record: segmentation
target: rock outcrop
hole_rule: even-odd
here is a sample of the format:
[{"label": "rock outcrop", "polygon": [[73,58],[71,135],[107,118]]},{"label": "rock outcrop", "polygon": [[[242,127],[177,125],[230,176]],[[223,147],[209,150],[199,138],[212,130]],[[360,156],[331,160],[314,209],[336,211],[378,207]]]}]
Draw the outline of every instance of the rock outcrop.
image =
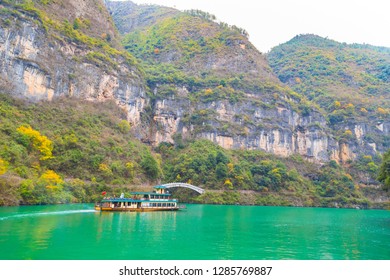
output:
[{"label": "rock outcrop", "polygon": [[[156,145],[162,142],[174,143],[173,135],[179,134],[184,138],[206,138],[227,149],[238,149],[261,150],[285,157],[295,154],[299,154],[311,162],[325,162],[331,160],[344,163],[355,158],[359,151],[359,147],[351,144],[338,142],[331,133],[324,117],[319,113],[314,112],[306,116],[301,115],[289,108],[284,107],[266,108],[261,108],[250,102],[245,102],[238,104],[232,104],[227,101],[219,101],[207,103],[191,103],[186,96],[189,92],[184,88],[179,88],[179,95],[156,101],[154,105],[154,120],[156,129],[151,134],[152,143]],[[200,121],[192,116],[203,115],[208,115]]]},{"label": "rock outcrop", "polygon": [[[119,38],[102,0],[96,1],[91,0],[77,1],[71,0],[66,2],[66,12],[59,10],[58,1],[44,5],[39,1],[34,2],[36,6],[28,9],[4,3],[0,7],[3,11],[0,16],[0,89],[33,101],[48,100],[59,97],[75,97],[95,101],[113,100],[126,111],[135,133],[143,141],[156,145],[162,142],[174,143],[176,138],[206,138],[227,149],[261,150],[285,157],[298,154],[312,162],[326,162],[330,160],[345,163],[361,154],[374,154],[383,152],[386,147],[383,141],[379,143],[373,135],[384,138],[390,135],[390,122],[384,119],[374,125],[359,121],[337,124],[337,131],[350,131],[347,138],[337,135],[335,127],[330,126],[325,112],[319,108],[309,108],[313,104],[302,98],[282,84],[272,72],[265,56],[258,52],[240,31],[206,20],[204,24],[208,29],[200,32],[196,24],[201,24],[203,19],[181,19],[180,24],[185,25],[187,20],[192,24],[190,33],[182,30],[183,35],[196,47],[206,46],[207,51],[198,48],[193,57],[184,52],[179,45],[159,42],[163,46],[148,58],[158,64],[170,64],[189,76],[193,76],[198,85],[190,86],[184,82],[156,82],[149,84],[149,96],[144,73],[134,60],[125,55],[118,45]],[[144,15],[161,15],[161,21],[180,14],[175,9],[164,9],[162,15],[155,6],[140,7],[134,4],[111,3],[112,14],[120,16],[120,21],[128,17],[123,7],[133,8],[130,25],[122,27],[128,32],[139,28],[149,36],[147,27],[160,21]],[[161,86],[175,87],[173,94],[160,94]],[[214,90],[224,92],[225,97],[203,94]],[[211,76],[209,84],[202,85],[202,74]],[[189,55],[185,63],[180,59],[185,55]],[[219,37],[218,42],[213,40],[216,33]],[[247,81],[257,81],[248,86]],[[144,7],[148,13],[141,14]],[[53,17],[48,20],[46,12]],[[219,52],[213,51],[216,45]]]},{"label": "rock outcrop", "polygon": [[[107,99],[115,99],[118,105],[128,111],[128,120],[134,124],[140,124],[140,115],[147,100],[145,96],[145,85],[142,75],[136,66],[125,61],[126,58],[120,55],[120,51],[115,51],[119,54],[109,55],[105,54],[103,50],[71,38],[65,33],[57,30],[51,26],[45,28],[46,23],[34,14],[21,10],[11,15],[3,14],[3,20],[0,26],[0,66],[1,86],[2,90],[34,101],[43,100],[51,100],[57,97],[77,97],[82,99],[103,101]],[[16,7],[4,6],[3,9],[12,10]],[[77,9],[77,14],[83,15],[83,9]],[[104,48],[111,50],[116,50],[107,44]],[[83,2],[83,7],[88,4]],[[83,34],[88,40],[88,35]]]}]

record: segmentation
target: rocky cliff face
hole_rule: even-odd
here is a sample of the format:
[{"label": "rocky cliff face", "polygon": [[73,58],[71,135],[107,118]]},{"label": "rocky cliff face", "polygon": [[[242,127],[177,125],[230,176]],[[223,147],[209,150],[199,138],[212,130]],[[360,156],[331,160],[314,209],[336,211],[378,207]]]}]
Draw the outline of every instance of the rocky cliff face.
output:
[{"label": "rocky cliff face", "polygon": [[[1,90],[33,100],[51,99],[66,96],[101,101],[112,99],[125,110],[137,136],[147,142],[157,145],[162,142],[174,143],[179,138],[206,138],[227,149],[250,149],[262,150],[282,156],[298,154],[312,162],[325,162],[333,159],[343,164],[362,154],[374,154],[386,150],[386,142],[376,140],[389,137],[390,125],[388,120],[375,121],[375,125],[363,121],[341,122],[331,127],[325,112],[283,85],[272,72],[264,56],[255,50],[246,38],[236,30],[199,17],[192,18],[188,15],[177,17],[179,12],[165,9],[160,21],[167,20],[173,15],[180,24],[180,35],[187,40],[182,44],[171,44],[165,30],[157,27],[162,22],[150,19],[143,20],[142,8],[134,4],[129,5],[136,10],[131,13],[132,26],[124,28],[145,32],[143,39],[160,34],[159,49],[152,45],[135,45],[143,51],[138,54],[141,59],[147,54],[145,68],[169,65],[182,80],[177,82],[175,76],[158,79],[148,73],[149,96],[142,70],[118,49],[118,36],[101,1],[72,1],[66,1],[66,11],[58,12],[60,3],[56,1],[46,6],[37,1],[32,10],[7,4],[1,4],[0,39],[0,86]],[[112,5],[114,16],[119,14],[121,19],[126,18],[122,5]],[[36,10],[54,14],[52,19],[48,20]],[[153,14],[159,14],[158,8],[146,7]],[[346,138],[335,132],[350,131]],[[164,87],[173,88],[170,93],[162,92]],[[89,28],[87,23],[94,21],[94,26]],[[92,10],[99,14],[94,20]],[[192,47],[195,51],[193,57],[189,51]],[[105,30],[106,35],[102,37],[101,30]],[[185,28],[186,24],[191,24],[189,30]],[[158,25],[149,29],[149,24]],[[199,25],[206,28],[199,31]],[[119,12],[114,7],[122,7]],[[137,42],[135,36],[131,42]],[[185,80],[188,76],[193,80]]]},{"label": "rocky cliff face", "polygon": [[322,108],[326,115],[332,134],[336,136],[345,147],[347,143],[351,149],[347,150],[343,147],[342,158],[351,158],[350,155],[357,154],[375,155],[377,152],[382,153],[390,148],[388,128],[390,124],[390,101],[389,97],[390,79],[390,48],[370,46],[366,44],[362,45],[341,43],[314,35],[308,34],[297,36],[289,41],[274,48],[267,56],[274,73],[286,84],[297,92],[308,97]]},{"label": "rocky cliff face", "polygon": [[358,155],[361,146],[338,142],[330,131],[324,116],[317,112],[313,112],[305,117],[297,113],[291,108],[283,106],[272,108],[259,107],[255,102],[249,101],[238,104],[232,104],[228,101],[218,101],[206,103],[192,103],[188,98],[189,91],[185,88],[180,88],[177,95],[169,98],[158,100],[154,103],[154,119],[156,130],[152,132],[151,137],[154,144],[165,142],[174,143],[173,135],[180,135],[184,138],[206,138],[227,149],[238,149],[261,150],[285,157],[295,154],[299,154],[308,160],[314,162],[324,162],[332,160],[342,163],[352,160]]},{"label": "rocky cliff face", "polygon": [[[75,41],[51,27],[45,29],[41,17],[37,21],[37,16],[20,9],[14,14],[10,14],[17,9],[11,6],[3,6],[4,13],[2,15],[2,23],[0,27],[0,63],[1,89],[34,101],[41,100],[52,100],[53,98],[66,96],[101,101],[108,99],[115,99],[118,105],[126,109],[128,113],[128,120],[135,124],[140,123],[140,114],[146,102],[145,95],[145,88],[142,76],[137,67],[126,62],[124,58],[119,55],[107,56],[98,49],[79,41]],[[104,65],[104,58],[113,64],[112,68]],[[79,4],[86,5],[85,1]],[[82,14],[82,9],[77,11]]]},{"label": "rocky cliff face", "polygon": [[[383,143],[367,136],[374,134],[383,139],[388,136],[386,129],[380,130],[374,125],[354,120],[330,124],[326,111],[317,104],[309,102],[297,94],[291,94],[272,71],[265,56],[258,52],[244,35],[244,31],[222,24],[217,24],[211,15],[194,12],[182,13],[177,11],[169,13],[165,7],[137,5],[131,2],[107,2],[115,22],[124,36],[125,47],[144,62],[145,67],[153,69],[158,66],[170,67],[168,73],[163,73],[160,79],[153,70],[149,84],[151,92],[155,96],[150,108],[149,141],[155,145],[164,142],[174,143],[175,135],[187,138],[206,138],[228,149],[257,149],[283,156],[299,154],[311,161],[320,162],[335,160],[343,164],[362,154],[373,155],[386,149]],[[182,79],[174,80],[180,75],[188,77],[195,77],[195,86]],[[382,121],[381,126],[387,127],[387,121]],[[350,131],[352,135],[344,135],[344,131]],[[170,94],[163,93],[168,86]],[[175,75],[169,76],[169,71],[173,71]]]},{"label": "rocky cliff face", "polygon": [[115,19],[118,30],[121,34],[126,34],[134,31],[140,28],[150,26],[161,20],[165,18],[174,16],[180,13],[178,10],[172,8],[160,6],[152,5],[138,5],[130,1],[104,1],[113,18]]},{"label": "rocky cliff face", "polygon": [[[375,155],[386,150],[386,146],[375,141],[370,135],[376,135],[380,140],[390,136],[390,123],[386,121],[381,122],[374,126],[364,123],[357,124],[351,123],[342,124],[342,131],[351,131],[350,138],[346,140],[335,135],[329,126],[324,115],[314,111],[307,115],[303,116],[288,106],[277,106],[273,108],[258,107],[255,102],[247,100],[237,104],[232,104],[228,101],[218,101],[206,103],[193,103],[184,97],[188,92],[185,88],[178,91],[182,94],[159,100],[155,104],[155,113],[154,117],[156,130],[152,136],[154,144],[162,142],[174,142],[172,136],[178,133],[185,138],[199,137],[208,139],[227,149],[256,149],[261,150],[285,157],[295,154],[299,154],[311,162],[325,162],[332,160],[343,163],[353,160],[360,155]],[[202,112],[206,117],[202,118]]]}]

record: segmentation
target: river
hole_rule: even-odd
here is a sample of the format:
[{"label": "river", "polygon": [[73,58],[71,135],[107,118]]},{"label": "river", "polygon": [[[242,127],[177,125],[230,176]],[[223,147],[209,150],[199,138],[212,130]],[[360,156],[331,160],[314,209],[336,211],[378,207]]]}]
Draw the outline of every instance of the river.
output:
[{"label": "river", "polygon": [[8,207],[0,207],[0,259],[5,260],[99,260],[209,260],[256,260],[269,259],[322,260],[326,259],[347,260],[369,260],[390,259],[390,211],[382,210],[367,210],[246,206],[188,205],[186,210],[175,212],[121,213],[95,212],[91,204]]}]

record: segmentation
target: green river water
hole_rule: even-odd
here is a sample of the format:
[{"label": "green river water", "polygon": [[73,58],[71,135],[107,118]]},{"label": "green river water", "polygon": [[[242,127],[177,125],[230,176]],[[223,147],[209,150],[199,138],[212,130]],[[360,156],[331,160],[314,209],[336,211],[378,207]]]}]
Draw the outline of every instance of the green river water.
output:
[{"label": "green river water", "polygon": [[8,207],[0,208],[0,260],[22,260],[26,259],[41,260],[95,260],[99,259],[108,260],[240,260],[282,259],[313,260],[334,259],[338,260],[353,259],[371,260],[390,259],[390,211],[382,210],[368,210],[243,206],[188,205],[186,210],[175,212],[121,213],[95,212],[91,204]]}]

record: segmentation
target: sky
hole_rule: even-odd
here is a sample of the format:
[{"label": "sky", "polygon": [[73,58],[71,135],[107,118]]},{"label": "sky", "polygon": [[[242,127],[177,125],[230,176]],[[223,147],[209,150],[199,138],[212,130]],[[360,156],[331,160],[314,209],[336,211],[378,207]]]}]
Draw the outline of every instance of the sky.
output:
[{"label": "sky", "polygon": [[138,4],[155,4],[177,8],[178,10],[199,9],[214,14],[220,21],[243,28],[249,33],[251,42],[262,52],[267,52],[272,48],[287,41],[300,34],[314,34],[341,42],[352,43],[364,43],[372,45],[390,47],[390,0],[384,0],[131,0]]}]

